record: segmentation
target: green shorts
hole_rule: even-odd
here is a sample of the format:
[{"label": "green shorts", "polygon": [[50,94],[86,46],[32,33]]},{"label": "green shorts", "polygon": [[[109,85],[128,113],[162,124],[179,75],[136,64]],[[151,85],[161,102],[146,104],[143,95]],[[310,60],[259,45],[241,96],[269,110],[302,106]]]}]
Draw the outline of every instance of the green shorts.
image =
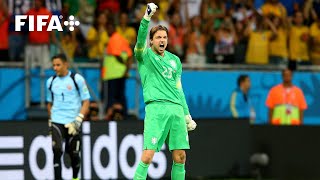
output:
[{"label": "green shorts", "polygon": [[168,102],[153,102],[146,105],[145,110],[146,112],[144,124],[144,149],[154,150],[158,152],[160,151],[165,141],[169,148],[170,151],[174,150],[183,149],[190,149],[188,133],[186,126],[184,113],[183,108],[181,105],[176,104]]}]

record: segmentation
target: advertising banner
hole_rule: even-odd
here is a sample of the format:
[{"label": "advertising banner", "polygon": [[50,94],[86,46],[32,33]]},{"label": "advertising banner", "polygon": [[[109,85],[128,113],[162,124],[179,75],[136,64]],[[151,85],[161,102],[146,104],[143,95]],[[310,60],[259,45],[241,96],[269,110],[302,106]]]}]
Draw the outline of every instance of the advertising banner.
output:
[{"label": "advertising banner", "polygon": [[[140,161],[143,145],[143,121],[123,121],[121,122],[84,122],[82,128],[82,160],[80,173],[81,179],[133,179],[136,167]],[[224,120],[211,123],[214,121],[203,121],[198,124],[197,132],[190,132],[189,135],[191,150],[187,150],[186,174],[188,178],[197,177],[225,176],[232,171],[236,175],[247,175],[249,171],[249,166],[248,162],[250,143],[248,122],[242,121],[228,121]],[[47,122],[39,122],[25,121],[23,122],[1,122],[0,127],[0,179],[16,180],[43,179],[53,179],[53,155],[51,147],[51,138],[48,134]],[[149,168],[148,173],[148,177],[152,179],[157,179],[170,178],[172,162],[172,158],[167,146],[165,144],[160,152],[156,153],[152,163]],[[62,177],[65,179],[70,179],[72,175],[72,171],[68,155],[64,155],[62,162]]]},{"label": "advertising banner", "polygon": [[[186,167],[186,179],[193,179],[197,178],[210,179],[231,177],[236,178],[256,177],[258,167],[260,175],[265,178],[294,179],[299,180],[320,179],[320,173],[317,169],[320,165],[320,146],[318,142],[320,138],[319,131],[320,126],[277,126],[251,125],[245,120],[228,120],[206,120],[198,121],[197,129],[193,132],[189,132],[189,140],[191,149],[186,151],[187,155]],[[82,160],[80,173],[81,179],[89,180],[104,179],[132,179],[141,156],[143,145],[143,121],[137,121],[101,122],[84,122],[82,128],[83,133],[82,140]],[[0,179],[10,180],[53,179],[53,155],[51,147],[51,138],[48,134],[47,122],[34,122],[29,120],[22,122],[0,122]],[[148,172],[149,179],[170,179],[172,161],[171,154],[165,144],[160,152],[156,153],[150,166]],[[69,156],[65,155],[62,161],[62,177],[69,180],[72,175]],[[258,154],[265,154],[264,165],[255,164],[263,161],[255,159],[253,163],[253,157]]]}]

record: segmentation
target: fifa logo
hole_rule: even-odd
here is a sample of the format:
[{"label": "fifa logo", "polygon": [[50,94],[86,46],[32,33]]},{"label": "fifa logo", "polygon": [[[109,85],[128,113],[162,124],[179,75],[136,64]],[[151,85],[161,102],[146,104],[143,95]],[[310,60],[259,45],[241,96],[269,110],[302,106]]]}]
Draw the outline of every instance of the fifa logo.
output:
[{"label": "fifa logo", "polygon": [[[63,17],[62,15],[58,16],[59,15],[52,15],[50,19],[49,20],[49,15],[36,15],[38,16],[30,15],[16,15],[15,18],[15,31],[21,31],[21,27],[25,26],[25,25],[28,20],[29,26],[29,31],[51,31],[55,30],[59,31],[63,31],[62,25],[60,21]],[[68,27],[70,31],[74,31],[74,27],[80,25],[80,21],[75,20],[74,16],[69,16],[67,20],[63,22],[64,25]],[[36,30],[35,27],[35,23],[36,25]]]}]

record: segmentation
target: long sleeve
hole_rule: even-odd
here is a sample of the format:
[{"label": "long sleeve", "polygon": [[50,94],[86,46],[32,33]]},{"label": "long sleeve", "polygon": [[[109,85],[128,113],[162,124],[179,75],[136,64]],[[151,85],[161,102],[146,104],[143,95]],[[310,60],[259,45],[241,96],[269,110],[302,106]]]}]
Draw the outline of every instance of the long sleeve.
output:
[{"label": "long sleeve", "polygon": [[188,106],[186,100],[183,90],[181,88],[181,97],[184,113],[185,115],[189,115],[190,114]]},{"label": "long sleeve", "polygon": [[140,23],[139,29],[138,31],[137,42],[134,49],[135,56],[139,62],[143,60],[142,56],[144,51],[146,48],[146,40],[148,32],[149,21],[148,21],[143,18],[142,19]]},{"label": "long sleeve", "polygon": [[180,96],[181,104],[182,104],[184,112],[185,115],[189,115],[190,114],[188,106],[186,100],[184,92],[182,86],[181,80],[182,70],[182,66],[180,62],[180,66],[178,71],[177,86],[178,90],[179,88]]},{"label": "long sleeve", "polygon": [[238,118],[239,116],[239,115],[238,111],[236,107],[237,107],[237,97],[238,95],[236,91],[234,92],[233,92],[231,97],[230,104],[230,108],[233,118]]}]

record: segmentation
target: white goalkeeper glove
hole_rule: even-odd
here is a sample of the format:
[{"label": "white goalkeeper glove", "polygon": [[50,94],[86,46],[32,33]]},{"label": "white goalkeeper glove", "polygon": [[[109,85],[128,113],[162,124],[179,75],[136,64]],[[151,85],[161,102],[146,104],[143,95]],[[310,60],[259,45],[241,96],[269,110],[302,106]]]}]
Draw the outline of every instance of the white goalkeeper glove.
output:
[{"label": "white goalkeeper glove", "polygon": [[79,133],[82,122],[84,118],[84,115],[80,113],[78,115],[73,122],[66,124],[65,123],[65,128],[68,128],[68,134],[73,135],[73,136]]},{"label": "white goalkeeper glove", "polygon": [[187,127],[188,132],[189,131],[193,131],[197,126],[196,122],[192,119],[191,115],[186,115],[185,118],[186,123]]},{"label": "white goalkeeper glove", "polygon": [[150,20],[152,16],[156,11],[156,9],[159,7],[153,3],[148,3],[147,6],[145,13],[144,18],[145,19],[149,21],[150,21]]}]

